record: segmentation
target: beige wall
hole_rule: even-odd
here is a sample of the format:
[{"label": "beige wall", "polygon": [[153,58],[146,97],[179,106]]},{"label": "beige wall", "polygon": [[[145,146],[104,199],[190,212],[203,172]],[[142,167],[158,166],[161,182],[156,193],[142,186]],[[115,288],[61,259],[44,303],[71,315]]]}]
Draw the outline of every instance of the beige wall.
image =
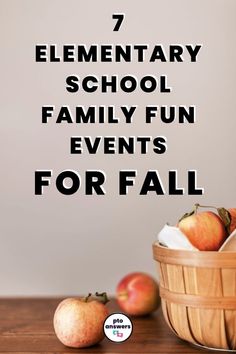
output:
[{"label": "beige wall", "polygon": [[[1,198],[0,295],[43,295],[85,293],[89,291],[106,290],[112,294],[121,276],[131,271],[140,270],[155,274],[151,245],[158,231],[166,221],[173,223],[196,202],[235,207],[235,182],[236,178],[235,157],[235,58],[236,2],[232,0],[212,1],[169,1],[58,1],[0,0],[1,72],[0,104],[1,126]],[[40,64],[34,62],[34,48],[36,43],[45,43],[61,45],[67,43],[106,44],[147,43],[151,45],[161,43],[166,47],[170,44],[203,44],[197,63],[123,63],[117,64],[101,63],[93,64],[63,63]],[[138,104],[140,109],[149,104],[165,105],[193,104],[197,105],[197,120],[194,125],[162,124],[158,121],[146,127],[141,113],[136,116],[135,123],[130,127],[122,123],[117,126],[101,125],[92,126],[41,124],[41,108],[42,104],[69,105],[113,104],[118,107],[123,104]],[[166,74],[173,89],[172,94],[142,94],[139,90],[133,94],[68,94],[64,84],[66,76],[74,73],[80,75],[93,74],[117,74],[121,76],[130,73],[140,77],[148,73],[156,75]],[[168,151],[162,155],[151,154],[130,156],[106,155],[69,155],[69,138],[73,135],[152,135],[165,135],[168,140]],[[68,168],[78,170],[82,176],[87,169],[102,169],[107,174],[106,197],[85,196],[83,190],[70,197],[60,195],[52,184],[41,198],[34,195],[34,170],[39,169],[53,169],[55,175]],[[205,196],[138,196],[139,188],[148,169],[158,169],[166,185],[168,169],[179,169],[179,183],[186,186],[186,170],[198,169],[198,183],[205,188]],[[137,184],[126,197],[117,195],[118,184],[117,179],[119,169],[138,169]],[[125,12],[126,19],[121,30],[117,33],[112,31],[114,23],[110,16],[115,12]]]}]

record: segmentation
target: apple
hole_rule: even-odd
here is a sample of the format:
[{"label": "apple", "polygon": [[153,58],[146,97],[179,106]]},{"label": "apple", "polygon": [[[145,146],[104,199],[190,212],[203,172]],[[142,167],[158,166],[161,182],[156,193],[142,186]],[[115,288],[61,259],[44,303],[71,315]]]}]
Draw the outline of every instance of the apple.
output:
[{"label": "apple", "polygon": [[228,211],[230,215],[230,220],[229,231],[230,235],[236,228],[236,208],[229,208]]},{"label": "apple", "polygon": [[98,343],[104,338],[103,323],[108,315],[108,311],[104,303],[108,301],[105,293],[99,294],[96,293],[97,297],[103,297],[102,303],[96,299],[94,299],[90,294],[85,298],[68,298],[62,301],[58,306],[55,312],[53,322],[56,335],[63,344],[69,347],[79,348],[88,347]]},{"label": "apple", "polygon": [[157,282],[153,278],[147,274],[140,272],[135,272],[127,275],[120,281],[117,287],[116,292],[117,301],[121,309],[126,313],[130,315],[137,316],[145,315],[149,314],[154,311],[158,308],[160,302],[159,295],[159,290]]},{"label": "apple", "polygon": [[225,226],[221,218],[213,212],[209,211],[204,211],[206,212],[201,212],[192,214],[185,216],[179,221],[178,226],[181,231],[185,234],[194,247],[202,251],[217,251],[223,243],[228,236],[226,230]]}]

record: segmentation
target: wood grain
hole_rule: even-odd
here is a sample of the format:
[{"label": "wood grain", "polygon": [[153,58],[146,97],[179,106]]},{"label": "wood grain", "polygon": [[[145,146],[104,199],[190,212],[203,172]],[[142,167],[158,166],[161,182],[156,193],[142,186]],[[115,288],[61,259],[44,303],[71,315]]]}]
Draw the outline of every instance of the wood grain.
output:
[{"label": "wood grain", "polygon": [[[54,333],[52,323],[53,314],[60,300],[62,299],[56,298],[31,298],[4,299],[0,299],[0,353],[68,353],[108,353],[112,354],[119,353],[149,353],[170,354],[168,353],[190,354],[199,353],[200,348],[192,346],[176,337],[168,327],[164,319],[160,308],[154,315],[141,318],[132,319],[134,328],[133,333],[126,342],[118,344],[105,339],[100,344],[90,348],[82,349],[71,349],[64,346],[58,341]],[[114,300],[107,304],[111,312],[118,312],[119,310]],[[213,353],[209,350],[204,350],[203,353]]]}]

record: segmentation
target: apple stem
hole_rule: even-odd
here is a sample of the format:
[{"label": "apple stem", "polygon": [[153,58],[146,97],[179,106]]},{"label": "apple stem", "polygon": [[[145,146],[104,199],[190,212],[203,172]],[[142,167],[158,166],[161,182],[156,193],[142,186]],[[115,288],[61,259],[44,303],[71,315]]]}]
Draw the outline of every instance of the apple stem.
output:
[{"label": "apple stem", "polygon": [[95,295],[95,296],[99,298],[97,300],[102,303],[105,304],[108,302],[109,302],[109,300],[106,292],[104,292],[100,293],[96,292]]},{"label": "apple stem", "polygon": [[218,208],[214,206],[207,206],[201,205],[197,203],[195,205],[195,210],[196,212],[199,207],[204,208],[210,208],[218,210]]},{"label": "apple stem", "polygon": [[86,302],[88,302],[89,298],[92,296],[92,292],[91,294],[90,292],[84,300]]},{"label": "apple stem", "polygon": [[106,292],[101,292],[103,293],[96,292],[95,295],[92,295],[92,293],[90,293],[84,298],[84,302],[87,302],[95,300],[104,304],[105,304],[110,301],[109,300]]},{"label": "apple stem", "polygon": [[214,206],[210,206],[200,205],[199,203],[195,203],[194,205],[194,209],[191,212],[187,213],[186,213],[180,218],[179,223],[184,219],[194,214],[196,215],[198,210],[198,208],[203,208],[212,209],[210,208],[217,210],[217,211],[219,215],[223,221],[227,229],[229,226],[231,221],[231,217],[229,212],[224,208],[218,208]]},{"label": "apple stem", "polygon": [[183,219],[184,219],[194,214],[196,215],[199,207],[206,208],[214,208],[218,210],[216,207],[210,206],[203,206],[198,203],[195,203],[194,206],[193,210],[190,212],[184,214],[179,220],[180,223]]}]

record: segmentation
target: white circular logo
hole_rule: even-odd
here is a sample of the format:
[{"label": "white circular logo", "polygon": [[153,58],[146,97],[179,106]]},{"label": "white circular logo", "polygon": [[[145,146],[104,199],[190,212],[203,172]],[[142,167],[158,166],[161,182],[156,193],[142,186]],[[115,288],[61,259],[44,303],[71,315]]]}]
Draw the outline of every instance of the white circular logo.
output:
[{"label": "white circular logo", "polygon": [[128,339],[132,333],[133,326],[131,320],[126,315],[119,313],[113,313],[107,317],[104,323],[104,333],[106,337],[110,340],[114,342],[122,342]]}]

